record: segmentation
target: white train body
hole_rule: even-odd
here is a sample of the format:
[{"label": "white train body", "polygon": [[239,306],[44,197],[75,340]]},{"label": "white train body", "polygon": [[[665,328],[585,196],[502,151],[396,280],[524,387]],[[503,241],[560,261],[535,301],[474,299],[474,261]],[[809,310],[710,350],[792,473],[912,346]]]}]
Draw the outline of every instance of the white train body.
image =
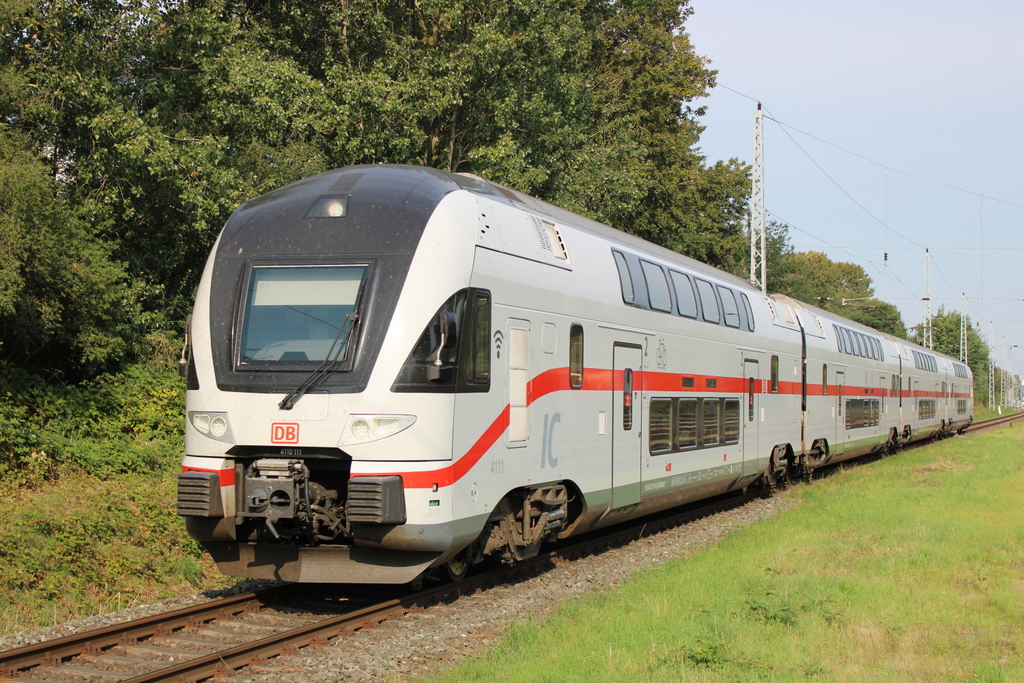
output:
[{"label": "white train body", "polygon": [[541,542],[812,469],[834,461],[966,427],[972,416],[972,377],[964,364],[784,297],[767,298],[740,279],[587,219],[482,180],[424,168],[373,166],[330,171],[246,203],[229,219],[205,267],[190,325],[186,438],[178,507],[190,530],[227,574],[310,582],[405,583],[438,566],[457,576],[465,566],[491,555],[511,561],[536,553]]}]

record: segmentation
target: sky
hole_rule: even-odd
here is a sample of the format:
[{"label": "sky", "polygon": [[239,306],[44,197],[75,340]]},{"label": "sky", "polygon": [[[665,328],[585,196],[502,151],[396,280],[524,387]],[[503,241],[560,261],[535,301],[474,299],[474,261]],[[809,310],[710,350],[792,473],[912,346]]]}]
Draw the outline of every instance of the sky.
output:
[{"label": "sky", "polygon": [[709,163],[732,158],[752,162],[754,112],[759,100],[764,110],[764,151],[765,205],[770,217],[790,225],[790,239],[796,251],[821,250],[833,260],[860,264],[873,281],[876,296],[898,306],[908,327],[920,324],[925,316],[925,248],[930,252],[931,313],[941,306],[959,313],[964,294],[967,314],[1002,367],[1009,352],[1013,372],[1024,375],[1024,3],[1018,1],[864,0],[855,3],[820,0],[691,0],[686,30],[695,49],[718,72],[716,89],[695,104],[706,106],[700,148]]}]

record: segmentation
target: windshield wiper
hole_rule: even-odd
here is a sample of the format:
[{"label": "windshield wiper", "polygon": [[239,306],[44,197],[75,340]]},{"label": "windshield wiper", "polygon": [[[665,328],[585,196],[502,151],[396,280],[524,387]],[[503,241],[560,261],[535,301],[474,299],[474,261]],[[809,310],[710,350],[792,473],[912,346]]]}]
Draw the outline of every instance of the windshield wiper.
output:
[{"label": "windshield wiper", "polygon": [[353,311],[347,315],[345,321],[328,350],[322,364],[305,380],[282,399],[278,406],[280,410],[290,410],[301,397],[325,379],[349,347],[349,337],[358,317],[357,313]]}]

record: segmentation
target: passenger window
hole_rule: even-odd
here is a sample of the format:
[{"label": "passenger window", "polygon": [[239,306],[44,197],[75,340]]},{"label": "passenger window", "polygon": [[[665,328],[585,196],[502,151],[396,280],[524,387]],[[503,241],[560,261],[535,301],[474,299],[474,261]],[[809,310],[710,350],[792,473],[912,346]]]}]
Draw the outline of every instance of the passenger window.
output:
[{"label": "passenger window", "polygon": [[743,308],[746,315],[746,326],[748,331],[752,332],[755,330],[755,326],[751,304],[746,294],[741,293],[740,295]]},{"label": "passenger window", "polygon": [[650,410],[650,425],[649,448],[652,454],[672,451],[672,399],[652,399]]},{"label": "passenger window", "polygon": [[570,328],[569,353],[569,375],[570,387],[573,389],[580,389],[583,385],[584,361],[584,333],[582,325],[578,324],[572,324]]},{"label": "passenger window", "polygon": [[650,262],[641,260],[641,266],[647,286],[649,297],[649,302],[652,309],[668,312],[672,311],[671,298],[665,274],[661,266]]},{"label": "passenger window", "polygon": [[771,393],[778,393],[779,389],[779,357],[772,355],[770,362],[771,386]]},{"label": "passenger window", "polygon": [[716,445],[720,442],[720,408],[721,404],[718,400],[704,399],[702,409],[702,445],[706,447]]},{"label": "passenger window", "polygon": [[614,258],[618,271],[623,301],[628,304],[635,304],[635,299],[634,290],[628,266],[625,258],[623,254],[617,251],[613,251]]},{"label": "passenger window", "polygon": [[676,271],[670,271],[671,276],[675,291],[678,306],[679,314],[685,317],[696,319],[697,315],[697,307],[690,277],[684,274]]},{"label": "passenger window", "polygon": [[721,315],[716,297],[711,283],[701,279],[695,278],[697,288],[700,298],[701,306],[704,320],[713,323],[719,323],[721,319]]},{"label": "passenger window", "polygon": [[724,315],[725,324],[731,327],[738,328],[740,325],[740,320],[738,308],[733,291],[725,287],[719,286],[718,291],[721,298]]},{"label": "passenger window", "polygon": [[680,399],[678,402],[678,409],[676,422],[677,438],[677,446],[679,450],[684,450],[694,448],[697,444],[697,401],[694,399]]},{"label": "passenger window", "polygon": [[724,443],[729,444],[739,443],[739,431],[740,409],[738,399],[726,399],[724,402],[723,425],[723,429]]}]

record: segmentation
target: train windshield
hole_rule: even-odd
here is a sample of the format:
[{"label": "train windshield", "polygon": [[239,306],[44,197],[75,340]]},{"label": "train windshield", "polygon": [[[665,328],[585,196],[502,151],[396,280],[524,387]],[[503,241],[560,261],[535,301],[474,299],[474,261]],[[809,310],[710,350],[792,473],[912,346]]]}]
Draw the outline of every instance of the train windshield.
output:
[{"label": "train windshield", "polygon": [[355,316],[366,279],[368,264],[320,266],[253,266],[249,278],[239,343],[238,364],[273,369],[301,368],[335,359],[343,363],[350,357],[349,340],[354,338]]}]

